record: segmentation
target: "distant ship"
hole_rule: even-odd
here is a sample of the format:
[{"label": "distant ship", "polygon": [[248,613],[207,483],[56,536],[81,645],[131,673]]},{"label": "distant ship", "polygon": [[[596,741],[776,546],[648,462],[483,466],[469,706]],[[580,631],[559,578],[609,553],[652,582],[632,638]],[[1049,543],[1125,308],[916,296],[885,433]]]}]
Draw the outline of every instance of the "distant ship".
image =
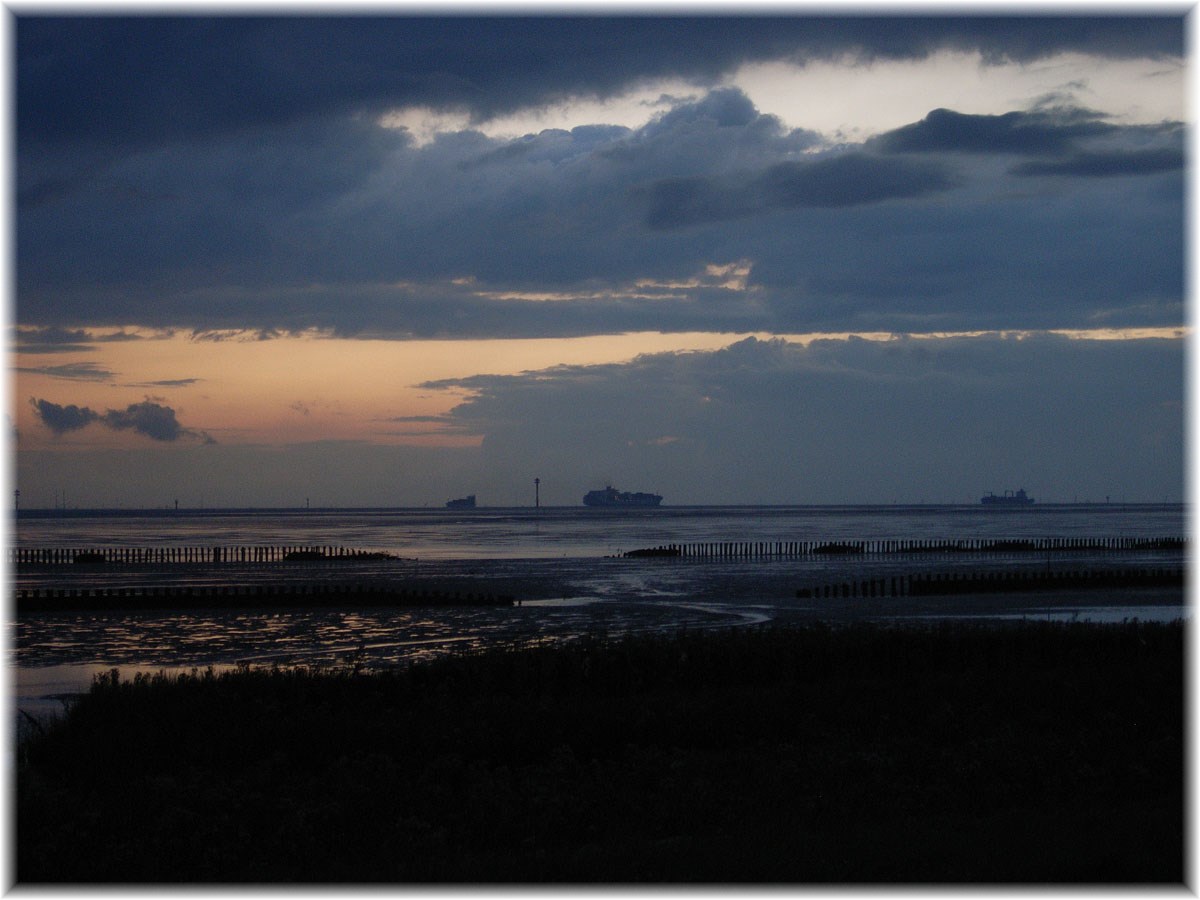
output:
[{"label": "distant ship", "polygon": [[476,495],[472,494],[464,498],[450,500],[445,504],[447,508],[456,509],[474,509],[476,506]]},{"label": "distant ship", "polygon": [[611,486],[607,486],[602,490],[589,491],[583,498],[583,503],[588,506],[595,507],[656,507],[661,503],[663,496],[657,494],[638,492],[631,493],[618,491]]},{"label": "distant ship", "polygon": [[1034,498],[1027,496],[1026,492],[1023,488],[1016,491],[1007,491],[1001,496],[990,492],[981,498],[981,503],[985,505],[1006,506],[1029,506],[1034,504]]}]

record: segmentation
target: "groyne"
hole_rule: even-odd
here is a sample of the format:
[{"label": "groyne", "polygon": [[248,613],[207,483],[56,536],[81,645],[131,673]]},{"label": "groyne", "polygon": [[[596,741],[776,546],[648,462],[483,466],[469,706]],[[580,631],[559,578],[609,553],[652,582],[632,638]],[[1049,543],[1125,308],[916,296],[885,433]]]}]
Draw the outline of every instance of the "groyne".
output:
[{"label": "groyne", "polygon": [[[917,554],[1019,554],[1024,553],[1186,551],[1187,539],[1180,537],[1091,537],[1077,538],[992,539],[986,538],[843,541],[837,540],[777,541],[738,541],[674,543],[623,552],[623,557],[668,557],[699,560],[754,559]],[[237,545],[231,546],[95,547],[10,547],[7,562],[16,567],[79,565],[202,565],[372,561],[397,558],[390,554],[338,546],[286,545]]]},{"label": "groyne", "polygon": [[1096,569],[1059,571],[1029,570],[993,570],[931,573],[926,572],[903,575],[862,579],[847,579],[799,589],[795,595],[801,599],[909,597],[943,596],[965,594],[1108,588],[1184,587],[1185,571],[1180,567]]},{"label": "groyne", "polygon": [[625,552],[624,557],[670,557],[707,560],[734,560],[846,556],[873,556],[910,554],[1022,554],[1026,553],[1184,551],[1188,544],[1183,537],[1137,538],[1133,537],[1079,538],[1061,538],[1004,539],[975,538],[943,540],[935,539],[844,541],[785,541],[763,542],[739,541],[669,544]]},{"label": "groyne", "polygon": [[407,586],[354,583],[339,584],[286,583],[251,585],[161,585],[114,588],[44,588],[22,589],[15,592],[17,614],[47,611],[77,610],[81,611],[195,608],[243,608],[297,606],[395,606],[399,607],[490,606],[512,606],[515,602],[512,596],[476,591],[447,591]]},{"label": "groyne", "polygon": [[252,545],[248,546],[214,546],[75,548],[9,548],[9,564],[16,566],[100,565],[141,565],[257,563],[346,562],[394,559],[392,555],[376,551],[367,551],[337,546],[305,546],[301,545],[267,546]]}]

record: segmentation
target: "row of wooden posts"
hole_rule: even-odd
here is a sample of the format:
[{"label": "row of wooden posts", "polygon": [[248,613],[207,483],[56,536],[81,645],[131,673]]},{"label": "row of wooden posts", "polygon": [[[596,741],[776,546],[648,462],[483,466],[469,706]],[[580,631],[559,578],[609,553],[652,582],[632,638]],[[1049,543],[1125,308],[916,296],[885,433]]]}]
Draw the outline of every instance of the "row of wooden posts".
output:
[{"label": "row of wooden posts", "polygon": [[914,597],[965,594],[1114,587],[1181,587],[1184,582],[1184,571],[1180,568],[1145,569],[1094,570],[1049,572],[1032,570],[935,573],[916,573],[907,575],[836,582],[797,590],[797,597],[803,599],[898,597],[909,596]]},{"label": "row of wooden posts", "polygon": [[[99,610],[172,608],[192,606],[223,608],[253,608],[261,606],[325,606],[351,604],[358,606],[513,606],[513,596],[479,592],[455,592],[376,584],[277,584],[232,586],[198,585],[125,587],[121,588],[23,589],[16,592],[16,609],[19,614],[55,610]],[[798,599],[910,597],[1106,587],[1183,587],[1185,574],[1181,567],[1167,568],[1110,569],[1054,572],[1035,570],[924,573],[837,582],[797,590]]]},{"label": "row of wooden posts", "polygon": [[940,553],[1021,553],[1032,552],[1185,550],[1187,540],[1177,537],[1153,538],[1111,537],[1105,538],[963,539],[959,540],[920,539],[904,540],[838,541],[713,542],[665,545],[626,552],[624,557],[674,557],[704,559],[749,559],[818,556]]},{"label": "row of wooden posts", "polygon": [[358,606],[513,606],[513,596],[481,592],[457,592],[378,584],[276,584],[266,585],[216,586],[212,585],[146,586],[131,588],[22,589],[16,592],[17,613],[56,610],[99,610],[169,608],[200,606],[216,608],[301,605],[306,607],[351,604]]},{"label": "row of wooden posts", "polygon": [[97,564],[143,564],[260,563],[383,559],[390,558],[388,554],[334,546],[183,546],[151,548],[122,547],[110,548],[10,548],[9,557],[11,565]]},{"label": "row of wooden posts", "polygon": [[[938,553],[1020,553],[1029,552],[1185,550],[1186,540],[1178,537],[1158,538],[1115,537],[1111,538],[970,539],[956,540],[917,539],[903,540],[841,541],[710,542],[666,545],[623,553],[625,557],[658,556],[709,560],[779,558],[815,556]],[[177,564],[263,563],[387,559],[391,555],[336,546],[186,546],[150,548],[125,547],[107,548],[9,548],[10,565],[105,564]]]}]

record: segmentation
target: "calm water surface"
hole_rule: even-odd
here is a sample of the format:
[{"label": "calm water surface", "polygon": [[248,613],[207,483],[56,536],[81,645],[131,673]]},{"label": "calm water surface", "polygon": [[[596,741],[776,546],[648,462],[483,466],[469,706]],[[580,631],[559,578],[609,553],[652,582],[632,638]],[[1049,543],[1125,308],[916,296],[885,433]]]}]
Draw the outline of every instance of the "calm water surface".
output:
[{"label": "calm water surface", "polygon": [[722,507],[676,507],[615,511],[581,507],[476,509],[328,510],[127,513],[122,515],[22,514],[14,534],[17,547],[93,546],[112,547],[303,544],[345,546],[424,559],[508,559],[600,556],[658,544],[714,541],[857,540],[981,537],[1147,537],[1183,535],[1185,526],[1184,507],[1176,504],[1152,505],[1086,504],[992,510],[979,506]]}]

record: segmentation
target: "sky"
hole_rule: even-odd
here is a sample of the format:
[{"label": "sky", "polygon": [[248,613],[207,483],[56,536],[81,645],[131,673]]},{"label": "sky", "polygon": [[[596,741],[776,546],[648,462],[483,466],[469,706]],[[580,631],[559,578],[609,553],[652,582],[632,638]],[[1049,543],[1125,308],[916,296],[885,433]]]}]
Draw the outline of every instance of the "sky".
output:
[{"label": "sky", "polygon": [[394,7],[347,16],[301,7],[251,15],[217,10],[55,12],[53,7],[10,5],[12,194],[9,350],[11,477],[22,507],[433,506],[473,493],[481,506],[532,505],[536,477],[543,505],[577,505],[595,487],[657,492],[668,505],[762,503],[976,503],[983,493],[1023,488],[1043,502],[1179,502],[1185,495],[1186,270],[1187,7],[1066,7],[1064,11],[768,6],[751,18],[718,8],[530,10]]}]

